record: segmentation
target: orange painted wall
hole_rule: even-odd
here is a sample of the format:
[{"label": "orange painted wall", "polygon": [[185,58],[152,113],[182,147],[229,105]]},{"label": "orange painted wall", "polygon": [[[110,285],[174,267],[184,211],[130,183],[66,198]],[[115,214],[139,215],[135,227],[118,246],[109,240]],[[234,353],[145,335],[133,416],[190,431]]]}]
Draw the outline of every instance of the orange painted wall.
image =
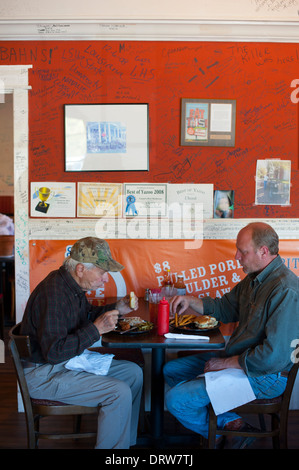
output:
[{"label": "orange painted wall", "polygon": [[[291,81],[299,77],[299,44],[243,43],[165,42],[115,41],[36,41],[10,42],[2,41],[0,45],[0,65],[32,64],[33,68],[29,72],[29,78],[32,89],[29,93],[29,181],[65,181],[213,183],[215,189],[235,189],[235,218],[274,218],[278,217],[297,218],[299,190],[298,165],[298,105],[291,102]],[[65,173],[64,168],[64,132],[63,105],[72,103],[149,103],[150,135],[150,172],[97,172]],[[180,126],[180,98],[202,98],[235,99],[237,104],[236,141],[234,148],[208,147],[182,147],[179,142]],[[254,206],[256,161],[267,158],[277,158],[292,161],[292,171],[291,206]]]}]

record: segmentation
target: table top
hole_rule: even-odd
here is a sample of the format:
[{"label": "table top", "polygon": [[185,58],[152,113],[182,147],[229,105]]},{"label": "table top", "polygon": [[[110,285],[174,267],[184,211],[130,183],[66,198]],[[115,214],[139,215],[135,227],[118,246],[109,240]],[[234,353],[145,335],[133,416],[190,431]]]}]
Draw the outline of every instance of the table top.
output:
[{"label": "table top", "polygon": [[[157,334],[157,327],[152,330],[147,332],[131,334],[120,334],[116,332],[112,332],[102,335],[102,345],[110,347],[147,348],[198,349],[203,349],[207,350],[216,349],[223,349],[225,345],[225,342],[219,328],[213,330],[200,333],[200,336],[209,336],[209,341],[192,340],[188,339],[168,339]],[[138,309],[127,316],[138,316],[147,321],[149,321],[149,311],[148,302],[145,302],[142,298],[138,300]],[[108,298],[106,303],[110,303]]]}]

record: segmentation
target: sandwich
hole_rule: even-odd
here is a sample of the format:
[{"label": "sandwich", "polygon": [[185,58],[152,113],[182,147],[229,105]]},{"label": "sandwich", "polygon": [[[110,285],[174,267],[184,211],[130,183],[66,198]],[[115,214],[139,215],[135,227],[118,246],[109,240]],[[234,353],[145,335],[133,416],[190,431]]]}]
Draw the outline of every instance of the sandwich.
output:
[{"label": "sandwich", "polygon": [[132,292],[130,292],[130,307],[131,309],[135,309],[136,304],[135,303],[135,294],[132,290]]},{"label": "sandwich", "polygon": [[206,315],[199,315],[194,322],[195,327],[199,329],[205,329],[212,328],[216,326],[217,326],[218,322],[214,317]]}]

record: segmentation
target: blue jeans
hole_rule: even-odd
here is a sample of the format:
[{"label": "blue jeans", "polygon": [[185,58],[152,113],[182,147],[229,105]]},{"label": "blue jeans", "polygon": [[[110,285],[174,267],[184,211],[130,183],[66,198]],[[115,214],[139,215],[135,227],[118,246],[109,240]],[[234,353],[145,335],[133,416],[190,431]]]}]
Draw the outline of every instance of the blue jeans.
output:
[{"label": "blue jeans", "polygon": [[[182,425],[206,438],[208,437],[208,424],[209,418],[208,411],[208,407],[210,400],[206,390],[204,377],[195,378],[204,372],[204,366],[207,360],[218,355],[217,353],[202,353],[172,360],[164,365],[164,374],[165,380],[171,388],[166,394],[166,404],[167,408],[178,420]],[[286,386],[287,378],[279,374],[274,374],[256,377],[248,377],[256,398],[272,398],[282,394]],[[239,418],[238,414],[231,412],[227,412],[217,416],[218,427],[223,428],[229,422]]]}]

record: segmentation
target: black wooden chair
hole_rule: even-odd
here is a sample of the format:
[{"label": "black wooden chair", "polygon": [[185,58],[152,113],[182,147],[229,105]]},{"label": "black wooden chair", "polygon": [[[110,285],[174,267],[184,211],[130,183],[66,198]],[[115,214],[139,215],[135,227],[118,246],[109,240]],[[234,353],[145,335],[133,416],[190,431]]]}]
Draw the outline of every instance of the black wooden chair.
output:
[{"label": "black wooden chair", "polygon": [[[38,439],[53,439],[88,438],[96,436],[96,432],[82,432],[78,429],[81,416],[86,415],[94,414],[98,413],[98,407],[90,407],[66,404],[58,401],[43,399],[34,399],[30,397],[21,359],[28,359],[31,355],[31,349],[29,336],[19,334],[20,328],[20,324],[16,324],[9,332],[10,339],[9,342],[9,349],[11,353],[23,402],[26,417],[27,433],[27,440],[28,448],[33,449],[38,448]],[[40,419],[49,416],[73,416],[80,419],[75,419],[73,432],[69,433],[44,433],[40,432]]]},{"label": "black wooden chair", "polygon": [[[215,449],[216,435],[233,436],[242,436],[246,438],[254,438],[271,437],[274,450],[279,448],[288,449],[288,438],[287,440],[289,405],[291,396],[299,365],[295,362],[288,374],[287,385],[283,394],[278,397],[271,399],[257,399],[234,409],[233,411],[240,415],[257,414],[259,418],[260,429],[255,428],[253,431],[248,430],[247,432],[217,429],[217,418],[211,405],[209,411],[209,426],[208,449]],[[267,428],[265,422],[265,415],[271,415],[271,421]]]},{"label": "black wooden chair", "polygon": [[[90,438],[96,436],[96,432],[80,432],[80,426],[82,415],[98,414],[98,407],[91,407],[66,404],[62,402],[44,399],[35,399],[31,398],[28,389],[22,363],[22,359],[29,359],[31,355],[30,337],[26,335],[20,335],[20,322],[9,330],[9,349],[11,353],[23,402],[26,417],[27,433],[27,440],[28,448],[33,449],[38,448],[38,439],[73,439]],[[73,432],[67,433],[44,433],[40,432],[40,419],[48,416],[74,416],[74,425]],[[144,359],[141,350],[124,350],[112,350],[106,351],[102,348],[97,350],[102,353],[108,352],[115,354],[116,358],[132,360],[137,363],[142,367],[144,366]]]}]

